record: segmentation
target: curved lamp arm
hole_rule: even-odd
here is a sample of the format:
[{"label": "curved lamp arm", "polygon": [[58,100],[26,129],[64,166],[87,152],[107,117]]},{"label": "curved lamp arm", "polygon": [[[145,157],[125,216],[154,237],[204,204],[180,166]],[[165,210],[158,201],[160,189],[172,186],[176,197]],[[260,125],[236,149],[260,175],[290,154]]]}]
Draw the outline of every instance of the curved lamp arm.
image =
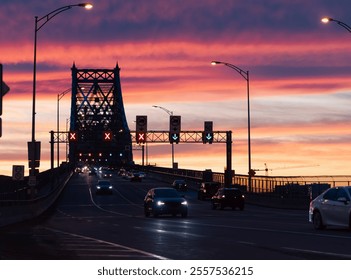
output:
[{"label": "curved lamp arm", "polygon": [[158,108],[164,111],[171,116],[173,115],[173,112],[163,107],[155,105],[154,105],[151,107]]},{"label": "curved lamp arm", "polygon": [[[73,7],[82,7],[87,9],[91,9],[93,7],[92,4],[88,3],[79,3],[81,4],[76,4],[72,5],[64,6],[55,10],[40,18],[39,19],[36,15],[35,19],[36,21],[36,26],[35,30],[36,32],[38,31],[51,19],[62,12],[63,12],[72,8]],[[39,22],[39,26],[38,24]],[[43,23],[40,23],[41,22]]]},{"label": "curved lamp arm", "polygon": [[332,18],[328,17],[325,17],[320,20],[324,23],[327,23],[332,21],[336,22],[336,23],[344,28],[348,31],[351,32],[351,27],[345,23],[338,20],[336,20]]},{"label": "curved lamp arm", "polygon": [[247,81],[249,80],[249,71],[245,71],[238,67],[232,64],[224,62],[216,61],[212,61],[211,64],[213,65],[222,64],[235,70],[236,71]]}]

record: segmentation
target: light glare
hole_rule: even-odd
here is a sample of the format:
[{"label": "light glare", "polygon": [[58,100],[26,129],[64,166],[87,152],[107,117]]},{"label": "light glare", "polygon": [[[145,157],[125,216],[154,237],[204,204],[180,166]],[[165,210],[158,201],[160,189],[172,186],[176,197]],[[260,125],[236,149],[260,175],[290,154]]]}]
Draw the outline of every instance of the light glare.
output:
[{"label": "light glare", "polygon": [[82,4],[78,4],[77,6],[84,7],[85,9],[89,9],[88,10],[93,8],[93,5],[90,3],[80,3]]},{"label": "light glare", "polygon": [[325,17],[320,20],[324,23],[329,23],[327,22],[331,21],[331,19],[327,17]]}]

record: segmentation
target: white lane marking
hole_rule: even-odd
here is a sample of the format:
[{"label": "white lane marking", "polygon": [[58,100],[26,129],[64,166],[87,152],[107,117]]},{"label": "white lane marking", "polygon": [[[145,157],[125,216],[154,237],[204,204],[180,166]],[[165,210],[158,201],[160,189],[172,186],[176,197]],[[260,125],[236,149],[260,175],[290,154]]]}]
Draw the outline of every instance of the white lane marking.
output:
[{"label": "white lane marking", "polygon": [[[119,244],[114,243],[94,238],[72,233],[50,228],[46,228],[47,230],[52,231],[58,233],[64,234],[75,237],[80,238],[86,241],[94,241],[100,244],[107,245],[109,245],[117,249],[125,251],[126,250],[130,253],[135,253],[140,254],[147,257],[159,259],[163,260],[167,260],[168,258],[148,252],[130,247]],[[103,257],[110,256],[110,257],[114,256],[125,257],[139,257],[131,254],[127,255],[123,254],[124,255],[111,255],[107,254],[105,255],[100,255]],[[95,257],[99,255],[91,255]]]},{"label": "white lane marking", "polygon": [[248,245],[252,246],[256,244],[257,243],[252,242],[240,241],[236,241],[237,243],[245,245]]},{"label": "white lane marking", "polygon": [[326,252],[321,251],[309,250],[293,248],[285,247],[281,247],[284,249],[297,252],[307,253],[311,253],[315,254],[324,255],[328,257],[339,257],[344,259],[345,258],[351,259],[351,255],[347,254],[342,254]]},{"label": "white lane marking", "polygon": [[[351,236],[344,236],[338,235],[324,234],[318,233],[302,232],[285,230],[271,229],[263,228],[234,226],[229,225],[217,224],[211,224],[192,222],[188,220],[189,221],[182,221],[182,223],[189,225],[197,225],[207,227],[229,228],[231,229],[244,230],[259,231],[266,232],[279,233],[290,234],[303,235],[315,237],[317,236],[320,237],[324,237],[342,239],[351,239]],[[176,221],[168,220],[164,220],[164,222],[168,222],[173,223]]]},{"label": "white lane marking", "polygon": [[101,210],[105,212],[114,214],[127,217],[134,217],[133,215],[117,212],[105,209],[98,205],[94,200],[92,194],[91,189],[89,189],[90,197],[90,198],[92,202],[95,206],[96,207]]},{"label": "white lane marking", "polygon": [[139,227],[133,227],[136,229],[144,231],[154,232],[162,234],[175,235],[179,237],[187,237],[189,236],[194,237],[205,237],[202,235],[200,235],[186,232],[182,231],[171,231],[160,229],[155,229]]}]

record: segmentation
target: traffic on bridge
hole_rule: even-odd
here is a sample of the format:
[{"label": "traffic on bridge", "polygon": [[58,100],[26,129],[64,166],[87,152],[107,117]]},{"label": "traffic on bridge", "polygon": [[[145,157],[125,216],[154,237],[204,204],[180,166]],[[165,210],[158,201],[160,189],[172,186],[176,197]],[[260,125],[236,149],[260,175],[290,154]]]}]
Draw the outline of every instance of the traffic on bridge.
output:
[{"label": "traffic on bridge", "polygon": [[[191,259],[206,260],[235,259],[260,260],[351,259],[351,255],[346,244],[350,242],[351,237],[347,228],[332,228],[322,232],[314,229],[313,225],[308,222],[308,209],[298,210],[258,206],[249,202],[247,196],[243,206],[231,204],[223,209],[214,209],[211,199],[199,196],[201,184],[185,180],[187,188],[176,188],[171,177],[167,180],[156,173],[127,170],[116,170],[85,168],[76,172],[70,180],[58,200],[50,209],[38,218],[22,223],[8,226],[2,229],[0,259],[121,259],[130,260],[169,259],[178,260]],[[171,212],[164,215],[145,215],[144,199],[151,188],[171,188],[187,201],[188,212],[186,216]],[[106,193],[97,191],[98,181],[110,181],[112,189]]]}]

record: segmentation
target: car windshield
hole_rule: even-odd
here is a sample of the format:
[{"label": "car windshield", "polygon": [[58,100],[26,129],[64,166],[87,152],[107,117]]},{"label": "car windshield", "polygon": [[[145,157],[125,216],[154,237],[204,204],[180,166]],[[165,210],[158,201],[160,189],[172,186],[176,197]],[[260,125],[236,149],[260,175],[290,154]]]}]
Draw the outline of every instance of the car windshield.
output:
[{"label": "car windshield", "polygon": [[172,189],[155,189],[155,196],[158,197],[180,197],[180,196],[176,190]]},{"label": "car windshield", "polygon": [[110,182],[108,181],[100,181],[99,180],[98,185],[110,185]]},{"label": "car windshield", "polygon": [[215,183],[213,184],[207,184],[204,186],[208,189],[215,189],[219,187],[219,184]]}]

